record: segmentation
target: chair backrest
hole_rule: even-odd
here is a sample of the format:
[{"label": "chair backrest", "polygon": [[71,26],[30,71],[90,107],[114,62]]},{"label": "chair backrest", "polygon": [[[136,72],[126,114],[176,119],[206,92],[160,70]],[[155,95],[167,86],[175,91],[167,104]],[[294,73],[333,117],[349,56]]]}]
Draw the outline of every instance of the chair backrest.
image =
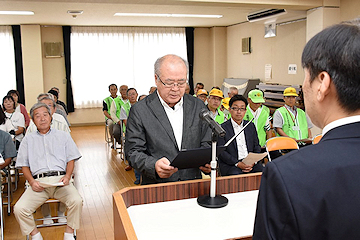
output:
[{"label": "chair backrest", "polygon": [[266,148],[268,155],[269,161],[271,161],[270,154],[269,152],[272,151],[290,149],[299,149],[299,147],[297,143],[294,139],[288,137],[284,137],[280,136],[281,137],[276,137],[268,139],[266,142]]},{"label": "chair backrest", "polygon": [[315,136],[312,141],[312,144],[316,144],[321,140],[322,136],[322,134],[319,134]]}]

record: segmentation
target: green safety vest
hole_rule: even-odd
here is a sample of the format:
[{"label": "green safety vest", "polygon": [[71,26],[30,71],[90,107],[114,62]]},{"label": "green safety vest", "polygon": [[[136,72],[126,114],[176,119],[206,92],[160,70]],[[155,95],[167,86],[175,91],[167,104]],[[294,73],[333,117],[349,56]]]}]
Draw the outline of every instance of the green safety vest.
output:
[{"label": "green safety vest", "polygon": [[[260,108],[260,114],[254,118],[253,122],[256,128],[258,136],[260,146],[264,146],[266,142],[266,132],[265,127],[267,119],[269,118],[270,112],[269,108],[263,105]],[[249,121],[254,117],[250,109],[250,107],[248,104],[247,109],[247,110],[244,117],[244,120],[248,120]]]},{"label": "green safety vest", "polygon": [[218,110],[218,115],[216,115],[215,120],[217,123],[222,124],[225,120],[225,115],[218,107],[217,112]]},{"label": "green safety vest", "polygon": [[283,120],[283,124],[282,129],[289,137],[294,138],[298,140],[308,138],[308,126],[305,112],[302,109],[296,108],[297,112],[296,119],[295,116],[291,113],[284,106],[276,110],[279,111],[282,116]]},{"label": "green safety vest", "polygon": [[[110,111],[111,105],[114,100],[110,95],[109,97],[105,98],[104,101],[106,104],[108,109],[107,111],[110,115]],[[108,119],[105,115],[105,120],[107,120]]]},{"label": "green safety vest", "polygon": [[[126,102],[128,103],[124,103],[124,101],[119,97],[115,98],[114,100],[116,108],[116,115],[120,120],[120,114],[121,108],[123,105],[127,113],[128,116],[131,105],[129,101]],[[125,124],[123,124],[123,132],[125,132],[126,128]]]}]

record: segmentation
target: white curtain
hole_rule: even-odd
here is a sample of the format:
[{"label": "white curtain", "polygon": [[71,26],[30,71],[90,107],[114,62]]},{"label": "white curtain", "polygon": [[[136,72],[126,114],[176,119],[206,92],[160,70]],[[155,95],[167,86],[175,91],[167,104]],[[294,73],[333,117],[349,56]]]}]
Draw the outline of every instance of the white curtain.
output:
[{"label": "white curtain", "polygon": [[157,58],[167,54],[176,54],[187,60],[185,28],[162,28],[140,27],[72,27],[71,40],[71,76],[75,108],[82,108],[101,107],[103,99],[109,95],[108,87],[112,82],[119,86],[124,84],[137,89],[139,95],[144,94],[148,94],[150,87],[155,85],[153,66]]},{"label": "white curtain", "polygon": [[8,91],[12,89],[16,89],[16,79],[15,64],[14,47],[12,30],[11,26],[0,26],[0,80],[1,84],[0,91],[0,98],[1,98],[0,102],[2,102],[2,98],[6,95]]}]

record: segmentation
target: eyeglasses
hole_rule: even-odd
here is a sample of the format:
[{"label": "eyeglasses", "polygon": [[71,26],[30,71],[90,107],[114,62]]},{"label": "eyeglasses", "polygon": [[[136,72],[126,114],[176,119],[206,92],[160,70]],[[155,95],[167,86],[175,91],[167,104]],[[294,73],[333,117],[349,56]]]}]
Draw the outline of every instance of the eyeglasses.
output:
[{"label": "eyeglasses", "polygon": [[176,86],[180,88],[185,87],[187,82],[186,80],[180,80],[177,82],[173,81],[169,81],[163,82],[159,76],[157,75],[156,75],[157,77],[163,85],[167,88],[172,88]]},{"label": "eyeglasses", "polygon": [[237,111],[236,112],[240,110],[241,112],[245,112],[246,110],[246,108],[242,108],[233,107],[229,109],[232,109],[233,111]]}]

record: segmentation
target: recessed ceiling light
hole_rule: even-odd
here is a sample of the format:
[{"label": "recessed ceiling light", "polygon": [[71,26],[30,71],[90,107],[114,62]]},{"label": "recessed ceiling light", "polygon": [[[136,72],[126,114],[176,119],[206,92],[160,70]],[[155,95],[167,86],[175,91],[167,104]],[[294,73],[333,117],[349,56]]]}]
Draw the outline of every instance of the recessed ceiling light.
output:
[{"label": "recessed ceiling light", "polygon": [[83,10],[68,10],[67,13],[70,14],[74,15],[75,13],[75,15],[78,14],[82,14],[83,12]]},{"label": "recessed ceiling light", "polygon": [[34,15],[34,12],[32,11],[0,11],[0,15]]},{"label": "recessed ceiling light", "polygon": [[124,16],[143,17],[171,17],[186,18],[184,17],[193,18],[220,18],[224,16],[222,15],[211,15],[193,14],[163,14],[145,13],[115,13],[114,16]]}]

